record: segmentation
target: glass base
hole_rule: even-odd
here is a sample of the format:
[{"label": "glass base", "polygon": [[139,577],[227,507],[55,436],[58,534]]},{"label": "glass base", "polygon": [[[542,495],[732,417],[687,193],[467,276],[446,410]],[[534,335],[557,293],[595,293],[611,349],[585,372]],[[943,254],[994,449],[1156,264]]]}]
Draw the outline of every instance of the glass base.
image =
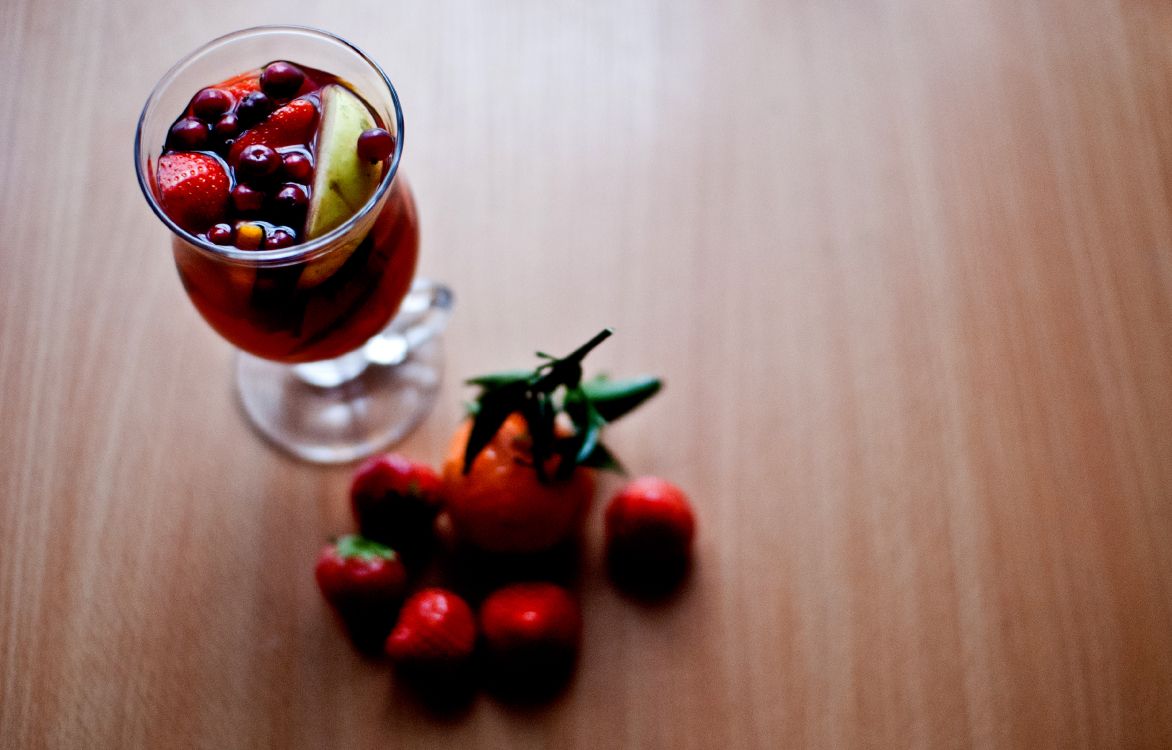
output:
[{"label": "glass base", "polygon": [[236,385],[241,407],[257,431],[270,442],[300,459],[317,463],[344,463],[364,458],[406,437],[422,420],[434,405],[442,379],[443,354],[439,330],[443,322],[434,314],[437,309],[444,315],[450,304],[450,293],[443,287],[417,285],[390,326],[359,349],[332,360],[294,365],[281,364],[238,351],[236,362]]}]

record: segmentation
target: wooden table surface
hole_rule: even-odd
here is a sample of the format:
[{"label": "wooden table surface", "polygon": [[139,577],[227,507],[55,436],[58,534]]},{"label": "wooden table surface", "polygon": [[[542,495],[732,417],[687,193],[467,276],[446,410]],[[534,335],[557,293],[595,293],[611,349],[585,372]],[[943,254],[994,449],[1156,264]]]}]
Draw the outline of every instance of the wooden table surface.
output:
[{"label": "wooden table surface", "polygon": [[[6,0],[0,7],[0,705],[0,746],[7,748],[321,747],[844,748],[1169,748],[1172,736],[1172,4],[1155,0],[900,2],[816,0],[763,3],[356,3]],[[580,585],[586,624],[582,666],[566,694],[548,706],[519,711],[484,695],[454,717],[429,714],[381,666],[354,656],[319,599],[310,571],[322,541],[348,528],[347,469],[298,464],[259,441],[237,411],[230,388],[231,349],[201,321],[179,287],[163,226],[150,214],[135,183],[130,149],[137,113],[152,85],[179,56],[226,30],[278,21],[319,25],[351,39],[381,61],[400,90],[409,126],[404,168],[418,195],[424,238],[421,273],[450,282],[457,294],[440,405],[401,450],[437,462],[460,412],[462,376],[525,362],[536,348],[565,352],[606,324],[619,332],[592,357],[597,368],[664,375],[665,394],[609,434],[630,468],[673,478],[693,495],[699,514],[698,565],[685,591],[662,607],[637,606],[619,596],[601,574],[597,505]]]}]

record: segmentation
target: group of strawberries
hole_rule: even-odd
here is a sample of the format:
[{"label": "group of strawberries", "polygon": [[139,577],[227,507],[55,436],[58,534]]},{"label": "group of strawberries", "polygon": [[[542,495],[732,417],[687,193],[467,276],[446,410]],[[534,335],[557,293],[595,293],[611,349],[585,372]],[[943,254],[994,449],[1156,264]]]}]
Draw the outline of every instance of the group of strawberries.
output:
[{"label": "group of strawberries", "polygon": [[[604,428],[640,406],[662,389],[661,379],[649,375],[615,381],[604,375],[583,381],[582,359],[614,332],[607,328],[563,358],[538,352],[542,362],[535,369],[501,371],[466,380],[480,389],[466,420],[453,435],[440,475],[425,465],[394,454],[376,456],[358,467],[351,486],[351,503],[361,536],[345,536],[321,552],[316,573],[319,587],[345,623],[356,646],[367,652],[384,652],[404,675],[445,691],[451,676],[465,674],[480,642],[489,667],[485,676],[510,692],[539,697],[563,684],[573,671],[582,634],[582,616],[576,597],[564,585],[565,551],[572,559],[593,500],[596,470],[624,471],[601,437]],[[632,481],[611,499],[605,511],[606,558],[612,581],[630,595],[658,596],[672,592],[690,568],[695,519],[688,499],[677,486],[653,476]],[[444,588],[423,585],[406,599],[410,583],[427,579],[428,561],[438,556]],[[455,588],[480,601],[478,615]]]},{"label": "group of strawberries", "polygon": [[[478,496],[490,517],[470,517],[464,508],[470,494],[458,465],[463,453],[459,449],[445,467],[443,478],[428,466],[393,453],[374,457],[357,468],[350,490],[351,506],[361,534],[341,537],[321,551],[316,567],[317,584],[361,651],[385,653],[400,671],[412,677],[443,680],[466,669],[480,643],[490,670],[519,684],[572,673],[582,633],[582,615],[574,593],[558,583],[535,580],[549,571],[514,567],[504,581],[484,595],[477,614],[463,596],[448,588],[427,586],[410,591],[440,544],[455,558],[453,551],[465,546],[483,559],[508,555],[517,548],[504,538],[493,539],[494,523],[510,515],[517,500],[535,507],[530,488],[485,503],[483,491]],[[610,500],[605,516],[607,558],[613,580],[631,593],[666,590],[678,583],[689,564],[696,521],[684,492],[662,479],[647,477],[632,481]],[[557,544],[573,533],[571,526],[564,526],[558,539],[547,540]],[[508,473],[517,465],[511,456],[502,465]],[[579,523],[585,514],[585,507],[573,509]]]}]

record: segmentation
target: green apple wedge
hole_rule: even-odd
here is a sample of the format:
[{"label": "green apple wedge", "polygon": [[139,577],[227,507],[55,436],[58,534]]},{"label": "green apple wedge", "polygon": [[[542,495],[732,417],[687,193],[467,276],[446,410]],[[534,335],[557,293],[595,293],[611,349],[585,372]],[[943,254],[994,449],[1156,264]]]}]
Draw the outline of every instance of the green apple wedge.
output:
[{"label": "green apple wedge", "polygon": [[[344,223],[362,208],[381,182],[383,163],[371,163],[358,157],[357,142],[362,132],[377,125],[369,109],[356,95],[342,85],[330,84],[321,89],[321,117],[316,147],[316,164],[306,222],[306,239],[311,240],[326,234]],[[325,280],[344,264],[359,243],[360,237],[352,246],[339,248],[307,267],[299,280],[299,286],[313,286]]]}]

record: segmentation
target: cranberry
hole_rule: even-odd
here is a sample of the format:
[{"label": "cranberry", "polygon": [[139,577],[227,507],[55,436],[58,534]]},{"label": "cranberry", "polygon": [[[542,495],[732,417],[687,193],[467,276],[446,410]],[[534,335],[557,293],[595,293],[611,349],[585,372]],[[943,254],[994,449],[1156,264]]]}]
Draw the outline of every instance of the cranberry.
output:
[{"label": "cranberry", "polygon": [[237,133],[239,129],[239,122],[236,114],[228,113],[219,118],[213,127],[214,133],[220,138],[225,140],[233,138]]},{"label": "cranberry", "polygon": [[266,119],[276,109],[273,101],[263,92],[255,91],[247,94],[239,103],[236,110],[236,114],[241,124],[247,128]]},{"label": "cranberry", "polygon": [[223,223],[218,223],[209,229],[207,233],[208,240],[217,245],[228,245],[232,243],[233,235],[233,230],[230,224]]},{"label": "cranberry", "polygon": [[291,181],[307,184],[311,181],[313,174],[313,166],[309,157],[301,152],[290,152],[283,155],[283,166],[285,176]]},{"label": "cranberry", "polygon": [[305,78],[304,73],[297,67],[287,62],[279,61],[266,66],[260,78],[261,89],[270,96],[278,99],[291,97],[300,89]]},{"label": "cranberry", "polygon": [[273,201],[275,208],[285,217],[296,216],[306,209],[308,202],[308,194],[303,186],[293,183],[286,183],[275,195]]},{"label": "cranberry", "polygon": [[212,88],[205,88],[198,92],[193,99],[191,105],[193,114],[199,119],[210,123],[215,121],[231,109],[232,100],[229,94],[223,90]]},{"label": "cranberry", "polygon": [[238,177],[245,182],[252,184],[263,181],[275,174],[282,164],[281,156],[272,148],[259,143],[245,147],[239,154],[236,170]]},{"label": "cranberry", "polygon": [[233,206],[238,213],[245,214],[259,211],[263,207],[264,199],[264,193],[242,184],[240,184],[233,189],[231,195]]},{"label": "cranberry", "polygon": [[297,239],[294,231],[288,228],[281,227],[272,230],[267,236],[264,243],[265,249],[276,249],[288,247],[296,244]]},{"label": "cranberry", "polygon": [[359,136],[357,143],[357,150],[359,157],[372,163],[384,160],[395,150],[395,140],[386,129],[378,128],[373,128],[365,131]]},{"label": "cranberry", "polygon": [[176,122],[169,131],[168,145],[173,149],[180,150],[196,150],[202,148],[208,140],[208,126],[194,118],[183,118]]}]

